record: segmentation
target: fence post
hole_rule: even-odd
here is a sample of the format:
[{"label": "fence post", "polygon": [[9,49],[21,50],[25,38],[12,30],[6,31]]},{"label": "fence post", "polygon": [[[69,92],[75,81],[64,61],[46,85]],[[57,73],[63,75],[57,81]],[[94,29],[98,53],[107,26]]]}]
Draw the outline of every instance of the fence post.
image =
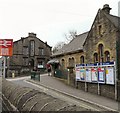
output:
[{"label": "fence post", "polygon": [[70,83],[70,69],[68,69],[68,86]]}]

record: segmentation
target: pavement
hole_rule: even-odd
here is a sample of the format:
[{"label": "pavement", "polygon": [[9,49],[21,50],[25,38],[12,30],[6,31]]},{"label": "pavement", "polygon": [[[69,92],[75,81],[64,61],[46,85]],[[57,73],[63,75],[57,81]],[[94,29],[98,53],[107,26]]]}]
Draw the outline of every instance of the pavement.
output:
[{"label": "pavement", "polygon": [[28,81],[38,85],[41,85],[48,88],[62,93],[78,99],[89,103],[92,104],[102,107],[106,109],[114,111],[115,110],[119,111],[118,110],[118,107],[120,104],[116,101],[112,99],[105,97],[101,96],[91,93],[83,91],[79,89],[77,89],[68,85],[65,83],[60,79],[53,77],[49,76],[46,74],[42,75],[40,78],[40,83],[39,81],[29,80]]}]

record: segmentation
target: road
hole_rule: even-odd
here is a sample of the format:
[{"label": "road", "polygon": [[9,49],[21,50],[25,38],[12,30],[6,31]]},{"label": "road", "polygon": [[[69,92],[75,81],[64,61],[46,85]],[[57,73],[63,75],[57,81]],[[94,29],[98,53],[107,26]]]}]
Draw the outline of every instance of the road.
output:
[{"label": "road", "polygon": [[[109,109],[105,109],[105,106],[104,108],[99,106],[88,103],[77,98],[73,97],[69,95],[67,95],[58,91],[45,87],[41,85],[34,84],[30,82],[26,81],[31,79],[29,78],[31,77],[21,77],[23,78],[9,79],[7,80],[11,81],[16,84],[20,85],[24,87],[29,87],[43,92],[47,93],[47,94],[52,96],[56,98],[58,98],[72,104],[76,104],[78,106],[84,107],[85,109],[89,109],[93,111],[106,111]],[[43,77],[46,75],[41,75],[41,77]]]}]

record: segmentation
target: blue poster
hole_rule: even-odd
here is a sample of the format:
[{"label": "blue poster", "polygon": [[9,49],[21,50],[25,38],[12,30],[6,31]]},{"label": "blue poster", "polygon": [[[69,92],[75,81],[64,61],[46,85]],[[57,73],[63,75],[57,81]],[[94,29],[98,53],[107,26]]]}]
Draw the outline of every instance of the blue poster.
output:
[{"label": "blue poster", "polygon": [[80,80],[85,81],[85,77],[86,73],[85,75],[85,69],[80,69]]},{"label": "blue poster", "polygon": [[101,83],[105,83],[105,69],[103,68],[98,68],[98,82]]}]

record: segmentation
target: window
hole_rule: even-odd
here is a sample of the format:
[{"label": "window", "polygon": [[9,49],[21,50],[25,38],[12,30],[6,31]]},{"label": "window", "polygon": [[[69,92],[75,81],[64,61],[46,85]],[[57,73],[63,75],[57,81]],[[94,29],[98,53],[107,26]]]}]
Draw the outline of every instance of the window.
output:
[{"label": "window", "polygon": [[84,56],[81,56],[80,59],[80,63],[83,64],[84,64]]},{"label": "window", "polygon": [[30,56],[34,56],[35,50],[35,44],[34,40],[31,40],[30,43]]},{"label": "window", "polygon": [[61,64],[62,64],[62,68],[65,68],[65,60],[63,58]]},{"label": "window", "polygon": [[29,54],[28,49],[28,47],[23,47],[23,55],[28,55]]},{"label": "window", "polygon": [[42,55],[44,55],[44,49],[42,48],[39,49],[39,54]]},{"label": "window", "polygon": [[71,58],[69,58],[68,63],[69,61],[69,66],[71,66]]},{"label": "window", "polygon": [[99,58],[99,62],[103,62],[103,44],[99,44],[98,48]]},{"label": "window", "polygon": [[105,62],[109,62],[110,60],[110,55],[109,51],[105,51],[104,55],[105,53]]},{"label": "window", "polygon": [[71,66],[74,67],[75,66],[75,62],[73,57],[71,60]]},{"label": "window", "polygon": [[44,64],[42,60],[41,62],[40,60],[39,65],[43,65]]},{"label": "window", "polygon": [[98,53],[94,53],[94,63],[97,63],[98,61]]},{"label": "window", "polygon": [[98,29],[99,35],[103,34],[102,33],[102,26],[100,25],[99,24]]},{"label": "window", "polygon": [[28,59],[26,58],[22,59],[24,60],[24,65],[27,66],[28,64]]}]

